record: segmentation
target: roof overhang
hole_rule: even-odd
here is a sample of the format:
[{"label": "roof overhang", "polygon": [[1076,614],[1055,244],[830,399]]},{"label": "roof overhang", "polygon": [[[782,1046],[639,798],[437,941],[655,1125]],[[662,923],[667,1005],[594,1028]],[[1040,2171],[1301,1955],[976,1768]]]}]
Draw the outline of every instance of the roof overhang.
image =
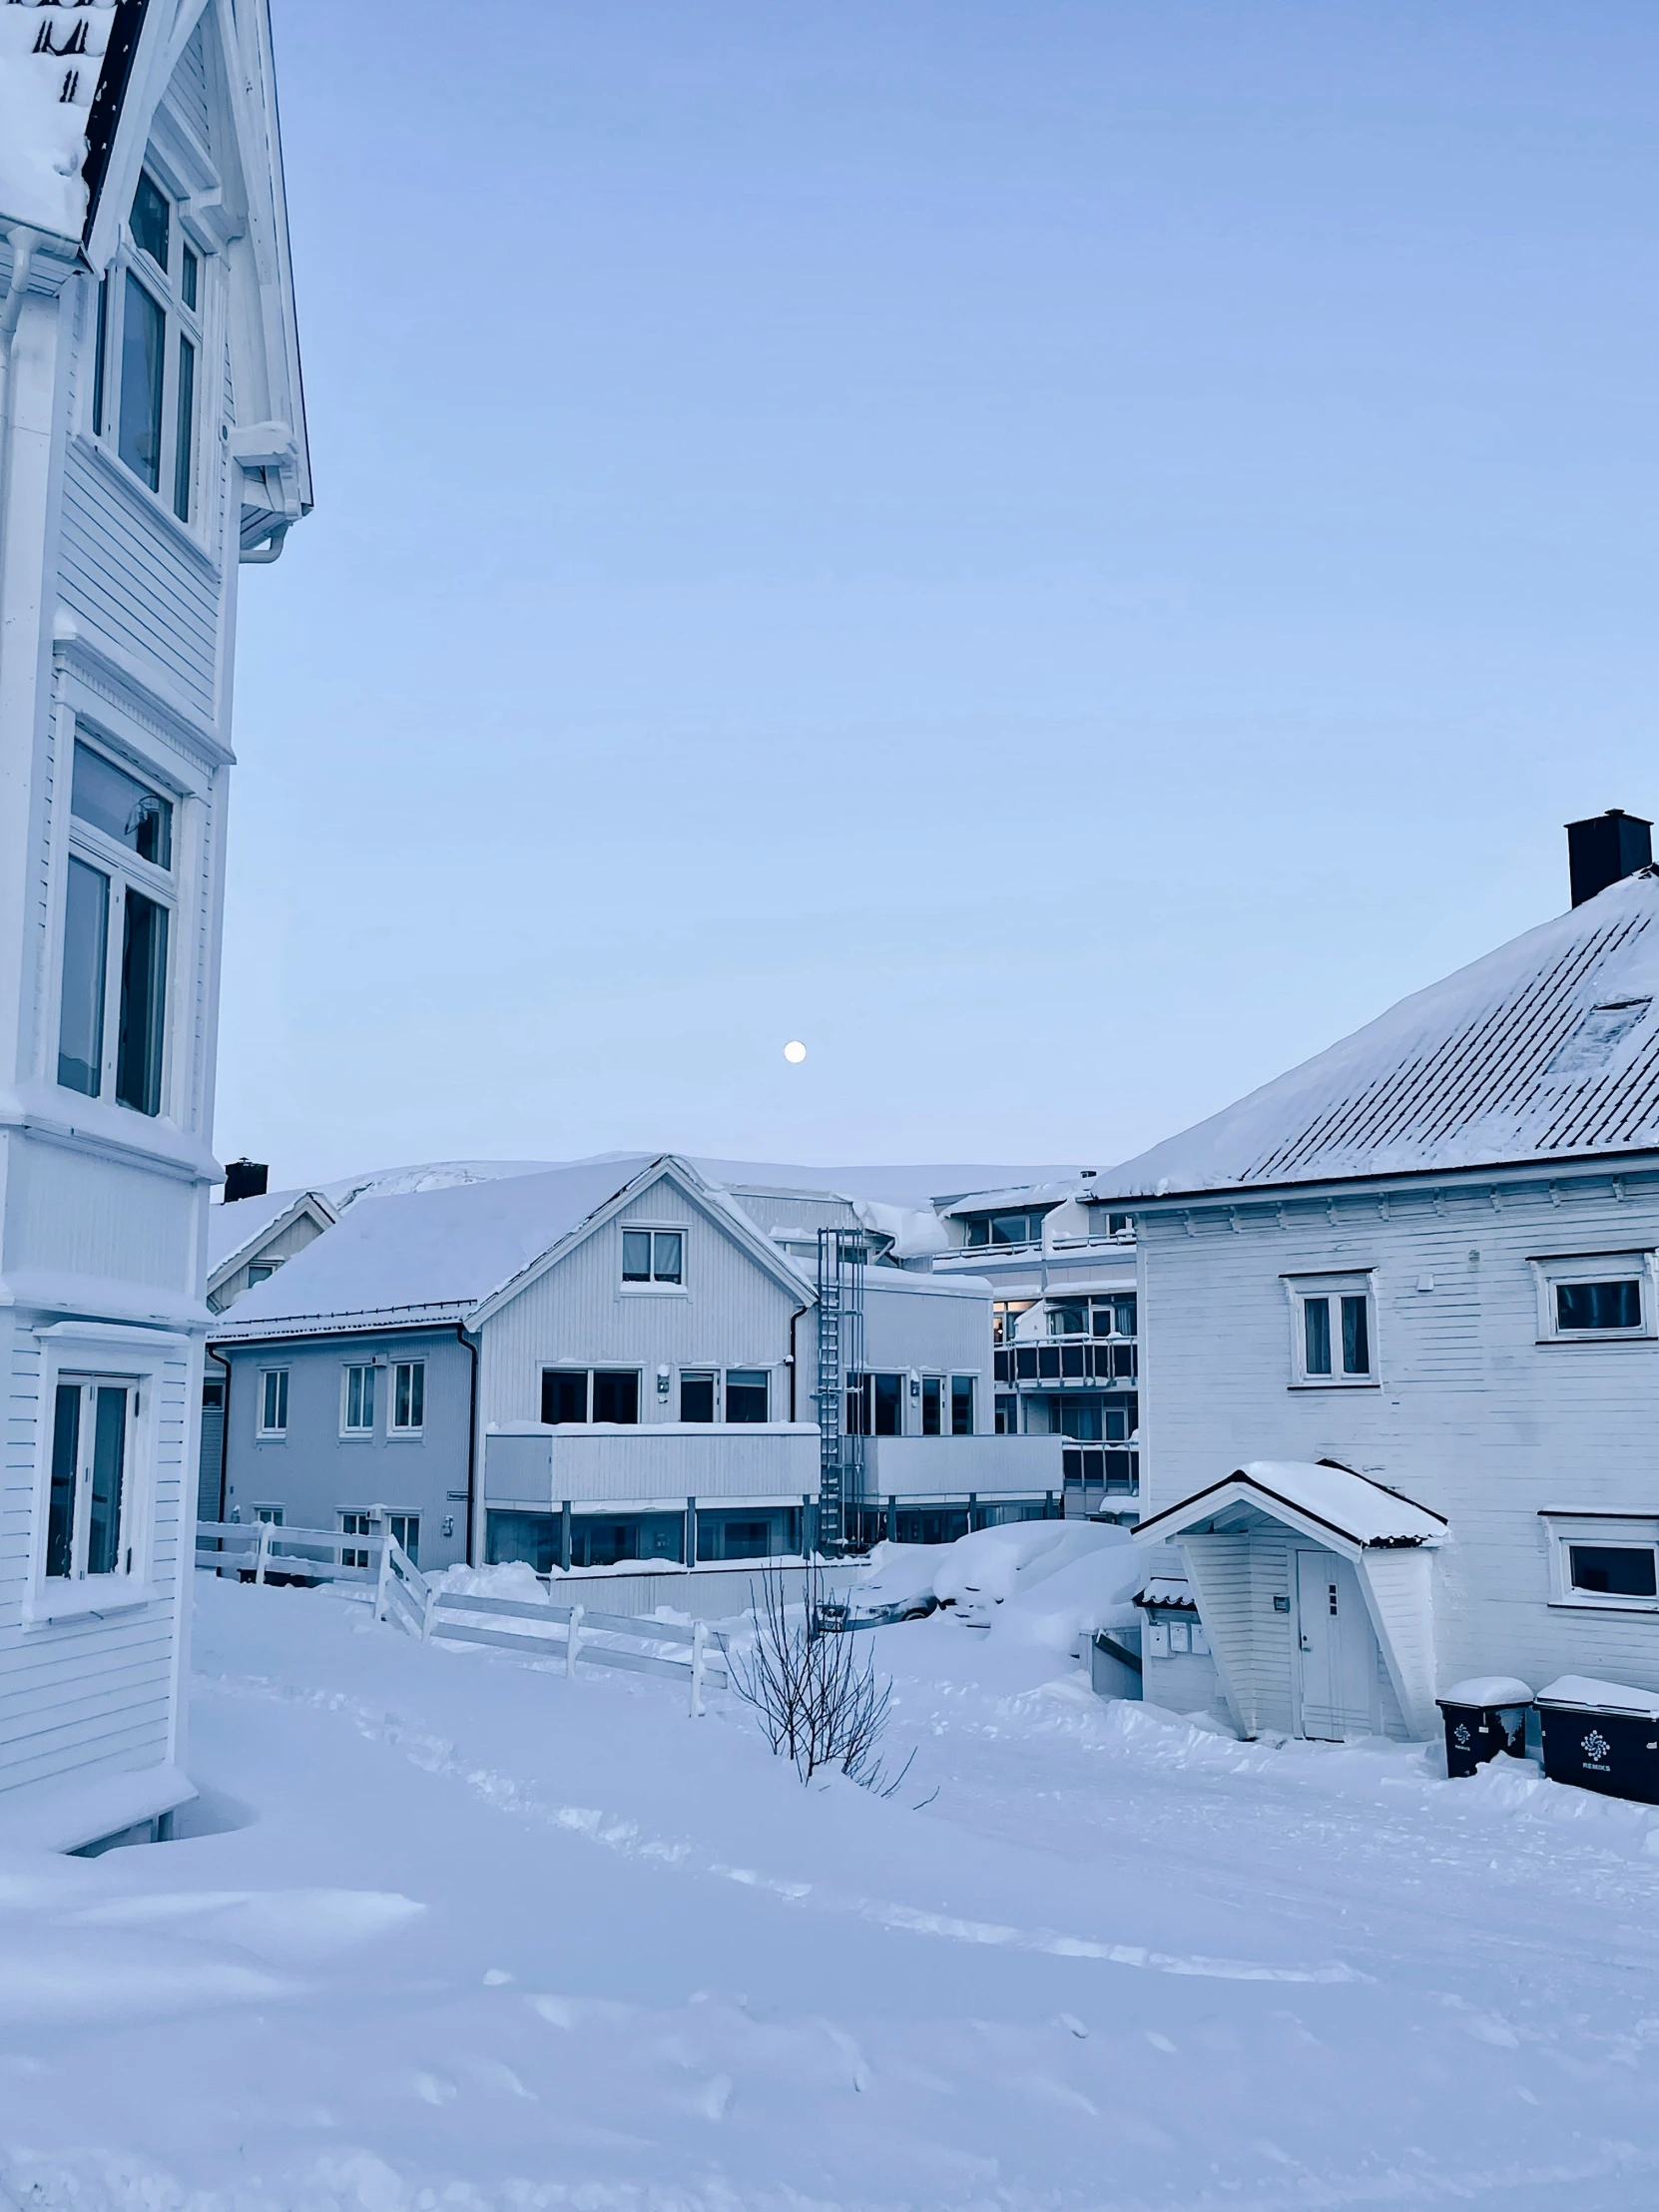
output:
[{"label": "roof overhang", "polygon": [[1335,1461],[1313,1462],[1254,1462],[1141,1521],[1134,1532],[1138,1542],[1160,1542],[1187,1534],[1244,1532],[1258,1516],[1278,1523],[1338,1553],[1353,1557],[1366,1550],[1434,1546],[1443,1539],[1447,1526],[1444,1517]]}]

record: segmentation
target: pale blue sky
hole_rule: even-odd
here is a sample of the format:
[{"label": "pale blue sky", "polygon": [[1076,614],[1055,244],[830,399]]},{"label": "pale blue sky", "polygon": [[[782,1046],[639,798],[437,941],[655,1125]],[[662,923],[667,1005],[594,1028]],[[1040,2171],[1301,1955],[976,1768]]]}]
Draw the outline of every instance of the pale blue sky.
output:
[{"label": "pale blue sky", "polygon": [[442,1154],[554,1157],[640,1144],[771,1159],[1119,1159],[1218,1106],[1566,901],[1563,820],[1612,805],[1659,811],[1655,396],[1659,357],[1659,19],[1649,6],[850,0],[628,0],[488,9],[275,0],[287,167],[318,507],[275,569],[245,571],[218,1144],[293,1180]]}]

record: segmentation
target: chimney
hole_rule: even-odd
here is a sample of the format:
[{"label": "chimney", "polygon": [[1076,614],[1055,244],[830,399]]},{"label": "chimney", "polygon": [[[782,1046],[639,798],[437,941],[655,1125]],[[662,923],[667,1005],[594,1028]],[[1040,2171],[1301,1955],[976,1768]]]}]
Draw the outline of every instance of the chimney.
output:
[{"label": "chimney", "polygon": [[228,1204],[248,1198],[268,1195],[269,1164],[254,1162],[245,1157],[227,1165],[224,1195],[224,1202]]},{"label": "chimney", "polygon": [[1652,863],[1651,823],[1614,807],[1600,816],[1567,824],[1571,901],[1575,908],[1612,884]]}]

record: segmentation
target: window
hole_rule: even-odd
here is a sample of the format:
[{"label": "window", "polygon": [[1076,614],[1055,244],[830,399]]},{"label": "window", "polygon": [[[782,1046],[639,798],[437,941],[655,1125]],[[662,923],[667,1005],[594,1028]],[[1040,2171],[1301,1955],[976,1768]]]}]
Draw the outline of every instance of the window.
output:
[{"label": "window", "polygon": [[587,1371],[544,1370],[542,1376],[541,1420],[550,1424],[586,1422],[588,1418],[588,1392],[589,1379]]},{"label": "window", "polygon": [[[368,1536],[375,1533],[374,1517],[369,1511],[342,1511],[339,1518],[341,1532],[350,1535]],[[367,1569],[370,1564],[370,1552],[365,1548],[346,1547],[341,1549],[341,1566]]]},{"label": "window", "polygon": [[1341,1386],[1375,1384],[1373,1296],[1368,1276],[1290,1278],[1288,1284],[1293,1312],[1293,1384]]},{"label": "window", "polygon": [[640,1379],[638,1371],[602,1371],[547,1369],[541,1373],[541,1419],[548,1424],[599,1422],[635,1426],[639,1421]]},{"label": "window", "polygon": [[255,1263],[250,1265],[247,1271],[249,1289],[272,1279],[276,1270],[276,1263]]},{"label": "window", "polygon": [[285,1369],[263,1371],[261,1378],[261,1408],[260,1431],[263,1436],[284,1434],[288,1424],[288,1396],[289,1371]]},{"label": "window", "polygon": [[173,857],[173,803],[78,739],[75,744],[71,788],[71,849],[67,866],[57,1069],[59,1085],[93,1098],[111,1092],[118,1103],[153,1117],[162,1109],[171,906],[163,901]]},{"label": "window", "polygon": [[944,1384],[941,1378],[926,1377],[922,1379],[921,1397],[921,1432],[925,1435],[938,1435],[942,1432],[941,1409]]},{"label": "window", "polygon": [[622,1279],[625,1284],[683,1287],[683,1233],[675,1231],[626,1230],[622,1234]]},{"label": "window", "polygon": [[726,1375],[726,1420],[731,1423],[763,1423],[769,1420],[769,1376],[766,1370],[731,1370]]},{"label": "window", "polygon": [[974,1430],[974,1378],[970,1376],[952,1376],[950,1388],[951,1432],[953,1436],[971,1435]]},{"label": "window", "polygon": [[1641,1284],[1636,1278],[1605,1281],[1555,1285],[1556,1319],[1559,1332],[1630,1331],[1641,1329]]},{"label": "window", "polygon": [[1651,1339],[1655,1336],[1654,1254],[1637,1252],[1532,1260],[1538,1307],[1538,1342],[1545,1343],[1613,1342]]},{"label": "window", "polygon": [[1047,1334],[1052,1337],[1087,1335],[1090,1331],[1090,1310],[1087,1302],[1066,1301],[1057,1303],[1051,1302],[1047,1310]]},{"label": "window", "polygon": [[371,1364],[349,1365],[343,1370],[341,1429],[343,1434],[366,1435],[372,1432],[374,1424],[374,1387],[375,1370]]},{"label": "window", "polygon": [[1095,1300],[1092,1309],[1092,1333],[1095,1338],[1119,1337],[1133,1339],[1138,1335],[1138,1296],[1131,1292],[1108,1300]]},{"label": "window", "polygon": [[993,1304],[993,1342],[998,1345],[1011,1345],[1015,1339],[1019,1317],[1027,1311],[1033,1302],[1006,1301]]},{"label": "window", "polygon": [[846,1406],[846,1429],[849,1434],[898,1435],[902,1433],[902,1402],[904,1378],[897,1374],[862,1374],[850,1378]]},{"label": "window", "polygon": [[418,1514],[390,1513],[387,1518],[390,1533],[393,1539],[402,1549],[411,1565],[419,1566],[419,1536],[420,1520]]},{"label": "window", "polygon": [[679,1419],[683,1422],[714,1423],[715,1417],[716,1379],[713,1373],[681,1375]]},{"label": "window", "polygon": [[278,1504],[256,1504],[253,1508],[253,1515],[256,1525],[263,1524],[275,1527],[282,1527],[284,1518],[284,1507]]},{"label": "window", "polygon": [[[121,253],[99,286],[90,429],[96,437],[112,434],[119,459],[152,493],[166,497],[174,515],[187,524],[193,521],[198,447],[198,361],[202,345],[202,254],[180,234],[175,205],[147,171],[140,176]],[[106,394],[112,368],[116,396],[114,425],[107,420]]]},{"label": "window", "polygon": [[422,1429],[424,1422],[424,1387],[425,1362],[396,1363],[393,1370],[391,1426],[394,1431],[408,1433]]},{"label": "window", "polygon": [[1006,1247],[1040,1243],[1043,1219],[1050,1208],[1029,1211],[1007,1212],[965,1217],[966,1245],[970,1247]]},{"label": "window", "polygon": [[637,1371],[595,1371],[592,1380],[592,1417],[595,1422],[634,1425],[639,1421],[639,1376]]},{"label": "window", "polygon": [[137,1387],[129,1382],[99,1377],[62,1378],[56,1385],[47,1523],[46,1577],[69,1580],[131,1572],[132,1552],[127,1523],[129,1504],[129,1431],[136,1412]]},{"label": "window", "polygon": [[1625,1597],[1652,1598],[1659,1594],[1659,1580],[1656,1576],[1656,1555],[1653,1546],[1577,1545],[1568,1546],[1571,1586],[1577,1592]]},{"label": "window", "polygon": [[1017,1394],[997,1393],[994,1400],[995,1434],[1006,1435],[1019,1433],[1019,1399]]},{"label": "window", "polygon": [[1548,1511],[1541,1515],[1550,1549],[1551,1604],[1593,1610],[1659,1613],[1659,1517],[1606,1514],[1573,1515]]}]

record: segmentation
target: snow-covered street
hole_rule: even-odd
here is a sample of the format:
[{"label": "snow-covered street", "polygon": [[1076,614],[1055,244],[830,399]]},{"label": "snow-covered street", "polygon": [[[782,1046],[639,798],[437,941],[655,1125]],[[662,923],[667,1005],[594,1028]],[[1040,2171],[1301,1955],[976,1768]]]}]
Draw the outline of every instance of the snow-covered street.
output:
[{"label": "snow-covered street", "polygon": [[416,1645],[340,1595],[198,1581],[191,1766],[206,1795],[179,1842],[86,1860],[9,1860],[0,1873],[0,2204],[102,2208],[517,2207],[1440,2205],[1626,2207],[1659,2188],[1658,1816],[1540,1783],[1519,1765],[1449,1785],[1422,1752],[1394,1746],[1240,1745],[1141,1707],[1097,1701],[1064,1659],[939,1617],[876,1632],[879,1663],[895,1677],[892,1747],[917,1754],[901,1791],[885,1803],[842,1783],[804,1790],[740,1707],[718,1697],[698,1724],[670,1684],[535,1667],[500,1654]]}]

